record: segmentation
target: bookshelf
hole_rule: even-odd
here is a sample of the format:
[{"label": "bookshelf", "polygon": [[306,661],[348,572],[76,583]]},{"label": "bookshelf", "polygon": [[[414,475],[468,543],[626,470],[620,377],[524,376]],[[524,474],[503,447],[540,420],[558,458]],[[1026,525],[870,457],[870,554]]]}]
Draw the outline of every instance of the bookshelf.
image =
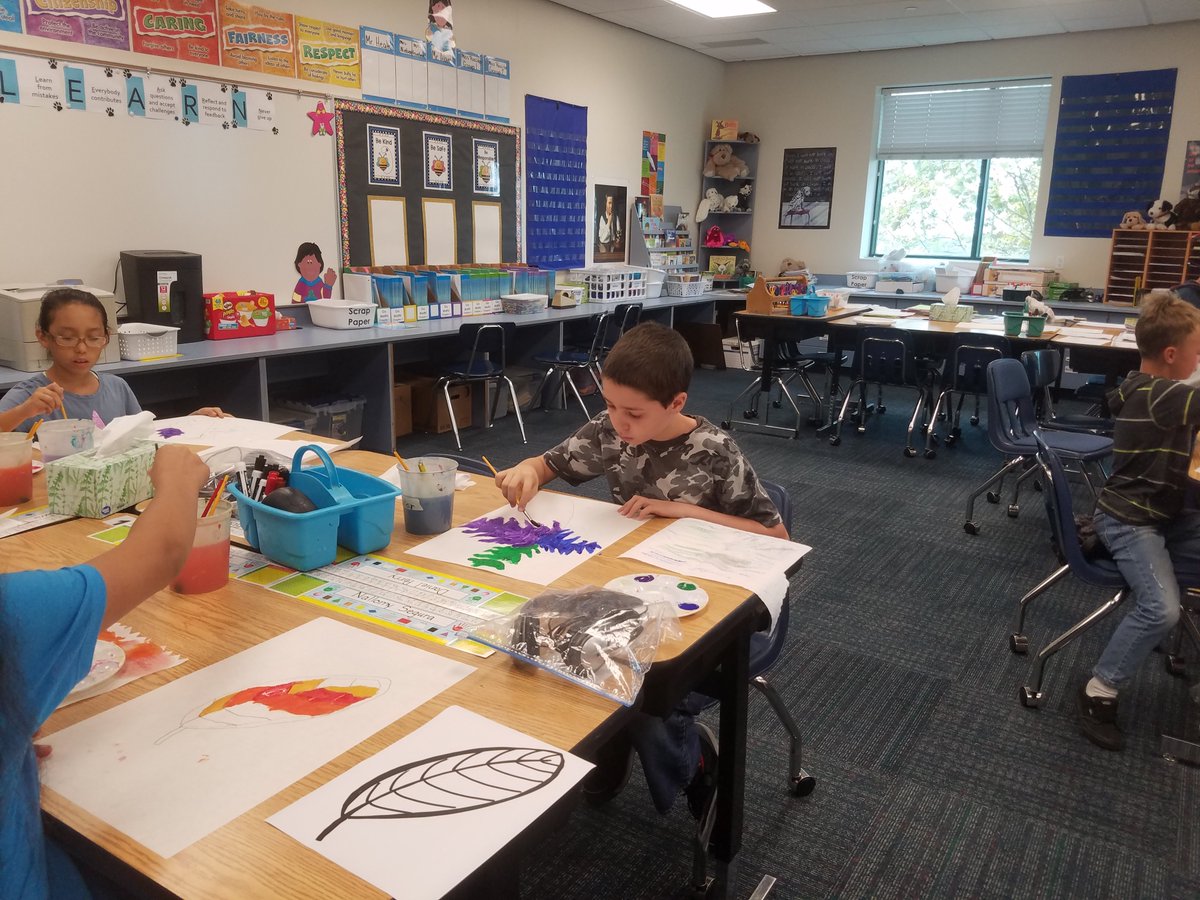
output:
[{"label": "bookshelf", "polygon": [[631,211],[632,226],[629,230],[633,237],[630,242],[629,261],[631,265],[651,267],[661,269],[669,274],[698,271],[698,256],[687,228],[675,228],[681,209],[677,206],[663,205],[663,217],[653,217],[648,214],[640,219]]},{"label": "bookshelf", "polygon": [[[737,210],[719,212],[711,211],[705,221],[697,224],[697,251],[699,268],[703,271],[712,271],[713,257],[733,257],[735,267],[750,258],[750,253],[738,247],[705,247],[705,235],[714,224],[728,237],[744,241],[752,247],[751,235],[754,203],[758,200],[755,188],[760,144],[737,141],[707,140],[704,145],[703,166],[715,144],[727,143],[731,146],[735,155],[743,159],[749,170],[749,176],[730,180],[718,176],[702,178],[701,197],[711,188],[715,188],[723,197],[738,194],[743,187],[750,186],[749,207],[742,203]],[[713,276],[716,287],[736,287],[739,279],[736,274]]]}]

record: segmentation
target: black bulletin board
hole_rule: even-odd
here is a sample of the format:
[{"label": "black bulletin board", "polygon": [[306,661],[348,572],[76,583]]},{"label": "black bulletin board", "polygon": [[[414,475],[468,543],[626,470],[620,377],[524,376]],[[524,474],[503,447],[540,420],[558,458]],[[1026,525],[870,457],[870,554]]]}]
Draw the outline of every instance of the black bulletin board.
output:
[{"label": "black bulletin board", "polygon": [[784,150],[779,221],[778,228],[828,229],[830,225],[836,154],[836,147],[822,148],[794,148]]},{"label": "black bulletin board", "polygon": [[[372,259],[370,210],[371,198],[403,198],[408,264],[426,263],[423,199],[452,200],[456,235],[456,263],[516,262],[521,260],[520,231],[520,129],[513,126],[435,114],[384,105],[335,100],[335,120],[343,265],[363,266],[396,264],[399,259]],[[503,259],[474,259],[474,203],[500,203],[500,247]],[[399,186],[375,181],[369,126],[399,134]],[[447,161],[453,177],[450,191],[426,188],[426,132],[450,138],[451,158]],[[498,194],[481,191],[475,163],[477,141],[494,142],[499,184]]]}]

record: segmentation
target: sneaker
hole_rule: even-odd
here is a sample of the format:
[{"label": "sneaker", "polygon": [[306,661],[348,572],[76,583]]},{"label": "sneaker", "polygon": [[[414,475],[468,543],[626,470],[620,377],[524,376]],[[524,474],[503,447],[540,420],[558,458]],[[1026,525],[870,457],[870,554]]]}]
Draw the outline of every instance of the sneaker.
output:
[{"label": "sneaker", "polygon": [[1091,742],[1104,749],[1116,751],[1122,750],[1124,746],[1124,738],[1117,724],[1118,700],[1114,698],[1094,697],[1087,695],[1085,686],[1080,686],[1078,700],[1081,728],[1083,733]]},{"label": "sneaker", "polygon": [[701,755],[697,769],[691,781],[684,790],[690,812],[695,819],[701,820],[713,802],[717,791],[717,776],[718,754],[716,737],[710,727],[701,723],[696,723],[699,735]]}]

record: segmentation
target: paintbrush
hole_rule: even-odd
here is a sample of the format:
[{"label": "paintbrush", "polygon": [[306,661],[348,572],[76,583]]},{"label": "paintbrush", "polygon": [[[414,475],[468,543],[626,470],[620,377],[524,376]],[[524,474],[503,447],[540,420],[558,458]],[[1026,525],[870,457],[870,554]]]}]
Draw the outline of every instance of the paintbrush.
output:
[{"label": "paintbrush", "polygon": [[[517,504],[513,504],[526,519],[530,525],[536,528],[543,527],[540,522],[533,519],[527,512],[519,506],[519,499]],[[494,476],[498,477],[498,473],[496,469],[485,456],[481,456],[482,460]]]}]

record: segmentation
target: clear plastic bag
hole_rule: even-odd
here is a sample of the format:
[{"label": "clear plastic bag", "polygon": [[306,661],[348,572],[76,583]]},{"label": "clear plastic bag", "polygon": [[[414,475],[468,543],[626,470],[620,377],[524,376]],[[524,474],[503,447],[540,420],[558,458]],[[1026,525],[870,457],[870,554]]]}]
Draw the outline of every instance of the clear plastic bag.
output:
[{"label": "clear plastic bag", "polygon": [[559,675],[628,706],[632,705],[661,642],[682,637],[672,604],[654,601],[595,586],[571,589],[548,589],[506,616],[481,623],[470,632],[471,638]]}]

